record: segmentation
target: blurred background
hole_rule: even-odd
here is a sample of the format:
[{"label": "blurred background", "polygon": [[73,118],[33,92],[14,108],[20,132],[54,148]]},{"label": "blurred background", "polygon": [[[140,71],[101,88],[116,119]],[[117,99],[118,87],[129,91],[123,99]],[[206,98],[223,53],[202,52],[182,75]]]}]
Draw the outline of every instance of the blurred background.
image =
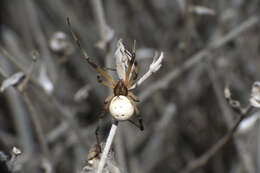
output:
[{"label": "blurred background", "polygon": [[[0,96],[0,152],[8,157],[0,156],[1,172],[7,171],[5,164],[12,154],[12,146],[17,147],[23,152],[11,169],[15,172],[78,173],[85,166],[89,150],[96,144],[95,133],[99,116],[102,111],[105,98],[110,92],[107,87],[100,85],[96,80],[97,73],[83,58],[70,33],[66,20],[69,16],[73,29],[79,38],[83,48],[94,61],[102,67],[115,68],[115,53],[117,42],[121,37],[126,47],[131,50],[134,38],[137,42],[137,57],[140,78],[148,70],[156,51],[163,51],[165,56],[160,70],[154,74],[139,87],[133,91],[140,99],[138,107],[144,120],[145,131],[141,131],[129,122],[120,122],[113,145],[114,161],[123,173],[133,173],[180,172],[189,167],[191,162],[205,153],[225,135],[239,116],[231,109],[224,96],[224,87],[229,84],[234,98],[240,101],[243,107],[248,105],[252,84],[260,78],[260,30],[259,22],[260,0],[220,0],[216,1],[202,0],[89,0],[11,0],[0,0],[0,79],[2,92]],[[258,123],[259,112],[255,109],[247,122],[244,120],[236,132],[234,139],[228,143],[202,166],[189,172],[208,173],[228,172],[233,173],[249,173],[260,172],[260,129]],[[111,117],[108,113],[102,123],[100,132],[101,140],[105,141],[111,126]],[[6,86],[14,85],[18,87],[5,87],[3,83],[7,78],[21,71]],[[22,78],[29,80],[28,84],[18,85]],[[108,71],[113,76],[117,79],[117,73]],[[38,58],[35,63],[33,57]]]}]

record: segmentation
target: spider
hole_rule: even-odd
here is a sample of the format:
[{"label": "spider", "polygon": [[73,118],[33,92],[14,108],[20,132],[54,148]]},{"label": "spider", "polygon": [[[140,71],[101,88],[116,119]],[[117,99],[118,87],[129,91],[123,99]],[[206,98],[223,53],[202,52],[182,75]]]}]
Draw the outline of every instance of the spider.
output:
[{"label": "spider", "polygon": [[[86,51],[82,48],[78,38],[72,29],[69,18],[67,18],[67,22],[71,33],[74,39],[82,53],[83,56],[92,67],[97,70],[98,74],[97,78],[98,82],[108,87],[113,89],[113,93],[105,99],[104,103],[104,107],[102,115],[99,119],[98,128],[97,126],[96,135],[98,141],[98,134],[99,126],[103,117],[109,108],[109,110],[111,115],[118,121],[126,121],[126,120],[130,122],[136,126],[142,131],[144,130],[143,121],[139,111],[135,103],[140,101],[129,89],[136,81],[138,77],[138,69],[136,59],[136,40],[134,42],[131,53],[127,51],[125,53],[131,58],[128,67],[126,71],[125,79],[114,80],[107,72],[95,63],[91,61]],[[136,124],[134,121],[130,120],[134,112],[138,118],[139,124]],[[131,76],[132,69],[134,69],[134,74]],[[107,81],[101,79],[102,75]]]}]

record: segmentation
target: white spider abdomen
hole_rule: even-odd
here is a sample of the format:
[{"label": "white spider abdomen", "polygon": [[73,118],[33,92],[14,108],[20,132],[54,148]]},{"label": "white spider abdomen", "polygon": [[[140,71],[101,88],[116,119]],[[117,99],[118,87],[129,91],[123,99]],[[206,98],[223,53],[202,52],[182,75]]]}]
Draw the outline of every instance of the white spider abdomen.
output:
[{"label": "white spider abdomen", "polygon": [[134,111],[134,107],[131,103],[130,100],[125,96],[121,95],[119,96],[115,96],[111,101],[109,108],[110,113],[115,119],[120,121],[127,120],[133,115]]}]

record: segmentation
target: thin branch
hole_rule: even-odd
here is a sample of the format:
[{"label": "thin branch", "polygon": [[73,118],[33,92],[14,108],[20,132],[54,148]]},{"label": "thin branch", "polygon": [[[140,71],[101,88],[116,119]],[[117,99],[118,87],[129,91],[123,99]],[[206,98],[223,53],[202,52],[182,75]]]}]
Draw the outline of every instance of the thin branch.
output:
[{"label": "thin branch", "polygon": [[102,173],[103,168],[104,168],[107,158],[109,152],[114,138],[116,133],[117,127],[118,127],[117,125],[117,121],[114,125],[113,123],[112,126],[110,130],[109,135],[106,142],[104,150],[102,153],[101,159],[99,163],[97,173]]},{"label": "thin branch", "polygon": [[[1,54],[6,58],[12,63],[13,63],[15,67],[16,67],[25,74],[27,73],[27,68],[24,68],[21,64],[17,63],[16,59],[10,55],[10,54],[5,48],[0,46],[0,54]],[[31,75],[30,82],[31,82],[39,89],[45,94],[47,94],[46,92],[40,83],[32,76]],[[3,71],[5,70],[1,70],[0,68],[0,72],[3,77],[7,78],[9,76]]]},{"label": "thin branch", "polygon": [[104,13],[104,10],[103,5],[101,0],[91,0],[94,11],[95,16],[98,26],[99,32],[99,36],[100,34],[101,39],[97,44],[99,48],[104,49],[107,47],[107,43],[113,38],[114,34],[114,33],[111,28],[107,25]]},{"label": "thin branch", "polygon": [[38,139],[40,145],[41,151],[42,149],[43,154],[46,158],[50,159],[50,152],[47,143],[47,141],[43,132],[43,130],[41,126],[40,121],[37,114],[32,102],[28,96],[26,92],[22,92],[22,95],[25,102],[28,107],[30,114],[31,120],[34,126],[36,132],[36,136]]},{"label": "thin branch", "polygon": [[49,97],[49,100],[51,104],[55,107],[58,113],[57,116],[58,117],[63,120],[64,119],[69,122],[70,127],[77,137],[82,148],[86,148],[88,145],[84,138],[80,132],[80,128],[79,130],[77,123],[71,115],[71,112],[60,104],[57,99],[53,97]]},{"label": "thin branch", "polygon": [[44,65],[45,63],[48,69],[48,75],[53,83],[55,81],[57,77],[56,75],[57,75],[53,59],[51,58],[51,54],[48,47],[48,42],[41,26],[40,20],[39,19],[39,15],[37,11],[37,7],[38,8],[33,0],[28,0],[26,1],[25,2],[25,9],[27,17],[28,20],[30,25],[30,29],[32,30],[32,34],[39,47],[40,51],[42,55],[42,59],[44,59]]},{"label": "thin branch", "polygon": [[229,132],[223,137],[213,146],[204,154],[200,157],[189,163],[181,172],[182,173],[189,173],[198,169],[199,168],[203,167],[209,160],[211,158],[221,149],[231,140],[239,125],[247,116],[252,107],[250,106],[242,110],[241,109],[241,113],[239,117]]}]

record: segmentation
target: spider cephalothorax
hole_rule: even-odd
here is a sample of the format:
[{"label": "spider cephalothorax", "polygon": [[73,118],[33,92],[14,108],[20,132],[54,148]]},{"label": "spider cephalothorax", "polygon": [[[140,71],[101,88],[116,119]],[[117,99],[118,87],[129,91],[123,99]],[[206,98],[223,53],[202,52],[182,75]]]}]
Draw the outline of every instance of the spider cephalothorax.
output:
[{"label": "spider cephalothorax", "polygon": [[[139,102],[138,98],[128,89],[132,86],[132,84],[136,82],[138,74],[138,70],[137,63],[135,57],[136,48],[135,47],[136,42],[134,40],[133,48],[131,54],[127,49],[124,53],[131,58],[127,69],[125,73],[124,79],[120,79],[116,81],[104,70],[96,64],[90,60],[90,59],[86,52],[82,49],[79,41],[75,34],[72,30],[69,19],[67,17],[67,21],[72,35],[78,46],[81,50],[84,57],[90,65],[98,71],[98,82],[109,87],[113,89],[113,94],[109,96],[105,99],[105,102],[103,114],[109,109],[110,113],[116,120],[120,121],[127,120],[137,126],[142,130],[144,129],[141,116],[139,111],[135,103],[133,102]],[[135,113],[139,120],[139,125],[138,125],[131,120],[130,119],[135,111]],[[100,78],[103,76],[106,80],[106,81]],[[132,69],[134,70],[133,75],[131,75]]]},{"label": "spider cephalothorax", "polygon": [[115,87],[114,88],[114,95],[117,96],[124,95],[122,96],[127,96],[128,94],[128,90],[124,82],[122,82],[124,81],[120,79],[120,81],[119,79]]}]

